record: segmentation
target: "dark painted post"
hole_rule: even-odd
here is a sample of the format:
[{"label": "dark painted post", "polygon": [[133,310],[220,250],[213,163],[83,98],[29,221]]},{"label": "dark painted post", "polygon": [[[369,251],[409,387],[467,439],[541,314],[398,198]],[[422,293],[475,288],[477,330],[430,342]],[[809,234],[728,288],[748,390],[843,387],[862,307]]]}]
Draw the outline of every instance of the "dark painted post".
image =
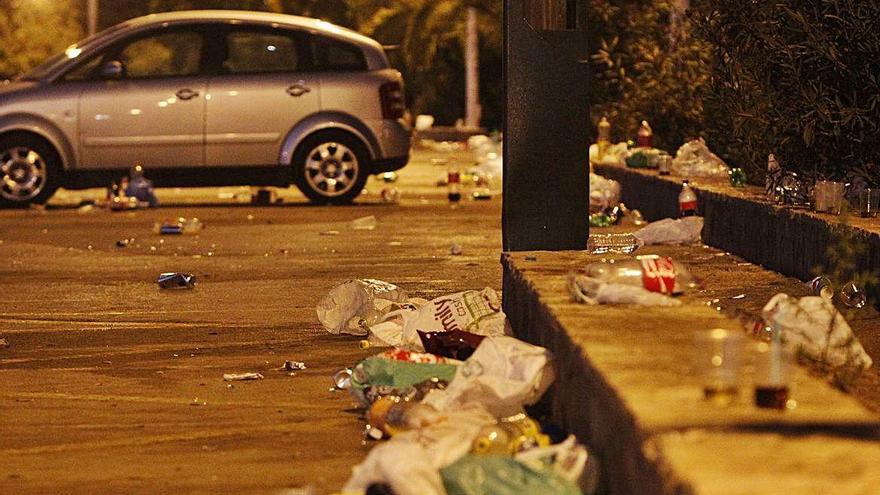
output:
[{"label": "dark painted post", "polygon": [[505,0],[504,27],[504,79],[506,94],[506,111],[504,133],[504,164],[503,243],[505,251],[585,249],[589,233],[588,134],[589,105],[588,100],[588,44],[586,32],[586,0]]}]

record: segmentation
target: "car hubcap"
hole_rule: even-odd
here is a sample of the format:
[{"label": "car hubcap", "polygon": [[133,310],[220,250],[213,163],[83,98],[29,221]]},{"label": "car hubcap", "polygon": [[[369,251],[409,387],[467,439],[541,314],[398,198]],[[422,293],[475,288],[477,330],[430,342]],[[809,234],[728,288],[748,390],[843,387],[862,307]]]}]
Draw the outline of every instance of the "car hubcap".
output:
[{"label": "car hubcap", "polygon": [[311,188],[323,195],[329,197],[339,196],[348,192],[355,184],[359,171],[359,164],[356,156],[352,150],[341,143],[330,142],[319,145],[308,154],[305,167],[305,177]]},{"label": "car hubcap", "polygon": [[44,189],[46,178],[46,163],[39,153],[27,147],[14,147],[0,153],[0,191],[0,195],[5,199],[13,201],[26,201],[34,198]]}]

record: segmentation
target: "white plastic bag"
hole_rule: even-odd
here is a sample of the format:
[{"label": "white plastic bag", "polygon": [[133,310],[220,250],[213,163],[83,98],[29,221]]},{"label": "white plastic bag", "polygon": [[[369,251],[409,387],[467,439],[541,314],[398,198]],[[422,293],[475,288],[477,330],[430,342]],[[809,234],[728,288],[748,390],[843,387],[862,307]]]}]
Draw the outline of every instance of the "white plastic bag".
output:
[{"label": "white plastic bag", "polygon": [[673,219],[669,218],[650,223],[649,225],[633,233],[634,236],[642,240],[645,245],[657,245],[661,244],[674,245],[678,245],[693,244],[701,241],[701,234],[704,223],[702,217],[693,216],[679,219]]},{"label": "white plastic bag", "polygon": [[408,350],[423,351],[424,349],[417,331],[428,332],[441,332],[455,330],[461,330],[480,335],[489,336],[504,335],[506,318],[501,309],[501,300],[492,288],[486,288],[481,291],[468,291],[451,294],[437,298],[417,309],[406,309],[390,312],[379,322],[370,327],[370,343],[376,346],[395,346]]},{"label": "white plastic bag", "polygon": [[389,485],[396,495],[447,495],[438,470],[432,463],[432,458],[420,444],[396,438],[378,445],[372,449],[364,461],[353,468],[352,475],[343,489],[343,493],[364,494],[370,485],[376,483],[384,483]]},{"label": "white plastic bag", "polygon": [[621,190],[620,185],[617,181],[607,179],[594,173],[590,173],[589,183],[590,193],[590,212],[599,212],[613,205],[617,205],[620,201]]},{"label": "white plastic bag", "polygon": [[765,306],[762,313],[765,319],[781,331],[784,345],[790,350],[802,350],[806,355],[835,367],[854,367],[866,369],[872,366],[872,360],[853,333],[845,319],[829,300],[816,296],[803,297],[799,299],[780,293],[773,297]]},{"label": "white plastic bag", "polygon": [[497,424],[496,420],[482,405],[475,403],[467,403],[456,409],[445,411],[437,411],[430,407],[424,407],[413,421],[415,428],[396,434],[393,439],[419,443],[428,454],[434,466],[438,469],[448,466],[470,452],[474,441],[485,427]]},{"label": "white plastic bag", "polygon": [[469,402],[476,402],[496,417],[505,417],[515,415],[522,411],[523,406],[534,404],[543,394],[555,378],[550,352],[541,347],[531,345],[511,337],[486,337],[473,354],[457,371],[453,379],[445,390],[432,390],[425,398],[423,402],[441,411],[446,411],[460,407]]},{"label": "white plastic bag", "polygon": [[605,283],[598,279],[572,273],[568,274],[568,285],[571,296],[574,301],[591,305],[604,304],[633,304],[645,306],[681,306],[681,301],[657,292],[653,292],[638,286],[612,283]]},{"label": "white plastic bag", "polygon": [[672,163],[672,171],[677,175],[684,177],[704,177],[727,178],[729,173],[729,168],[719,157],[710,151],[703,138],[700,138],[686,143],[679,148]]},{"label": "white plastic bag", "polygon": [[316,308],[318,319],[329,332],[335,334],[345,333],[356,335],[366,335],[368,326],[380,320],[392,307],[396,303],[401,304],[407,301],[407,293],[395,285],[383,281],[371,279],[350,280],[334,288],[321,300]]}]

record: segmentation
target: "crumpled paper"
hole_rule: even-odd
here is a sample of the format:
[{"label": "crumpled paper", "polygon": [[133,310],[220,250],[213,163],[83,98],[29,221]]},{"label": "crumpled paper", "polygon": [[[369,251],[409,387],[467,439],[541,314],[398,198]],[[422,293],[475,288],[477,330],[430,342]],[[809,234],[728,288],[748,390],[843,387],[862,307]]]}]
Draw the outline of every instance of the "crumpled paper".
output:
[{"label": "crumpled paper", "polygon": [[653,222],[647,226],[633,233],[634,236],[642,240],[645,245],[658,245],[662,244],[671,245],[676,245],[693,244],[701,241],[701,233],[703,228],[704,222],[702,217],[693,216],[684,218],[676,219],[669,218]]},{"label": "crumpled paper", "polygon": [[590,172],[589,184],[590,192],[590,212],[594,213],[602,211],[620,202],[621,189],[620,184],[616,181],[608,179]]},{"label": "crumpled paper", "polygon": [[543,394],[555,378],[551,355],[546,349],[523,342],[511,337],[502,336],[485,338],[475,352],[457,371],[455,376],[445,390],[431,390],[422,402],[441,411],[446,411],[460,407],[469,402],[474,402],[479,404],[496,417],[506,417],[520,413],[524,405],[534,404]]},{"label": "crumpled paper", "polygon": [[854,367],[864,369],[871,367],[872,360],[853,333],[845,319],[829,300],[816,296],[803,297],[799,299],[780,293],[769,300],[762,312],[764,319],[780,331],[784,345],[791,350],[800,350],[813,359],[826,363],[834,367]]},{"label": "crumpled paper", "polygon": [[437,298],[418,308],[407,308],[387,313],[382,321],[370,326],[370,343],[374,346],[394,346],[408,350],[425,351],[418,332],[443,332],[457,329],[484,336],[496,336],[505,334],[506,318],[501,309],[501,301],[497,293],[492,288],[486,288],[481,291],[466,291],[447,295]]},{"label": "crumpled paper", "polygon": [[684,177],[711,177],[728,179],[729,167],[716,155],[710,151],[703,138],[699,138],[686,143],[679,148],[673,161],[671,168],[674,174]]},{"label": "crumpled paper", "polygon": [[402,304],[407,302],[407,293],[395,285],[379,280],[367,279],[350,280],[332,289],[319,303],[316,309],[319,321],[330,333],[339,334],[366,335],[368,326],[378,321],[391,309],[393,304]]},{"label": "crumpled paper", "polygon": [[571,272],[568,276],[568,285],[569,291],[574,301],[591,305],[604,304],[633,304],[645,306],[681,306],[681,301],[657,292],[653,292],[638,286],[613,283],[605,283],[598,279],[576,274]]}]

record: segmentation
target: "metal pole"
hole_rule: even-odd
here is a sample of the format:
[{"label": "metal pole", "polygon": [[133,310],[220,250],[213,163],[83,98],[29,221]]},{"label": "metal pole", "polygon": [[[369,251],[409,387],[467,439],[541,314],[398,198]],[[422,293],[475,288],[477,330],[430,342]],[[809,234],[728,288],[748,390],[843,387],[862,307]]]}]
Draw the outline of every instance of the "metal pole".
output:
[{"label": "metal pole", "polygon": [[480,124],[481,110],[479,100],[479,65],[478,54],[479,50],[478,39],[477,10],[473,7],[468,7],[467,13],[465,53],[466,71],[466,127],[471,128],[477,128]]},{"label": "metal pole", "polygon": [[88,33],[90,36],[95,34],[97,32],[98,20],[98,14],[99,0],[88,0],[87,12],[88,24]]}]

